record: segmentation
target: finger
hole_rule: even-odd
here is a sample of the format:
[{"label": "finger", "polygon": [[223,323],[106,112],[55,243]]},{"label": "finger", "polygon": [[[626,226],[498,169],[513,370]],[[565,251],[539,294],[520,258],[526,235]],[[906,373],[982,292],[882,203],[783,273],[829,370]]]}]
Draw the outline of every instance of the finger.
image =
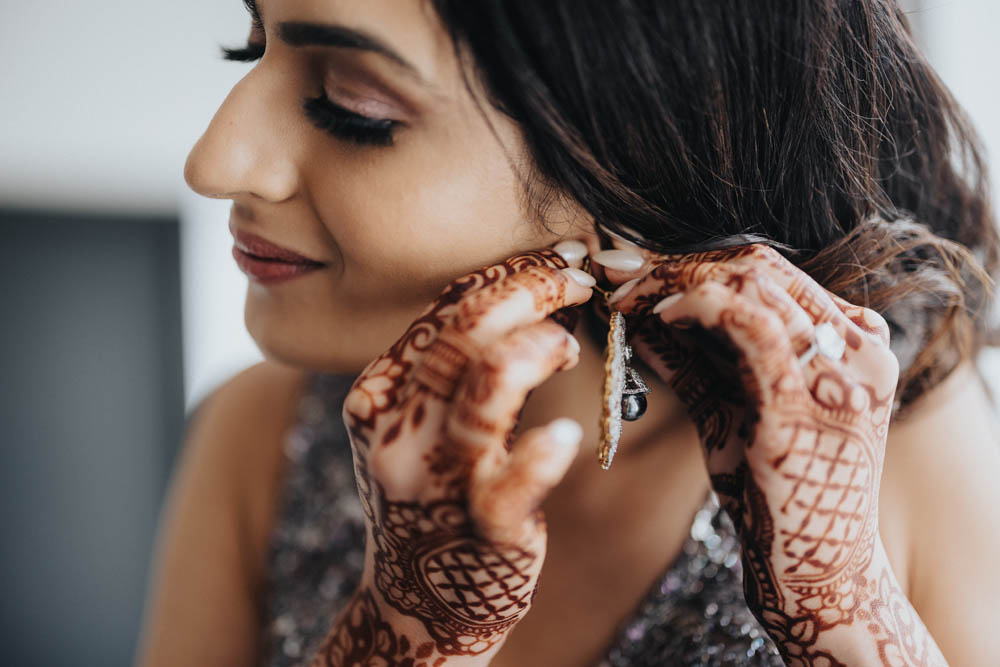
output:
[{"label": "finger", "polygon": [[[640,245],[632,240],[602,224],[598,223],[596,227],[599,231],[597,244],[591,253],[591,260],[597,268],[595,272],[599,279],[603,277],[613,285],[619,285],[644,275],[648,270],[652,262],[658,259],[661,255]],[[600,245],[601,235],[610,241],[612,248],[603,250]],[[626,231],[637,239],[645,242],[645,238],[633,230]]]},{"label": "finger", "polygon": [[[640,308],[643,303],[647,309],[650,302],[655,302],[650,311],[654,314],[673,298],[709,280],[720,283],[776,312],[786,327],[794,349],[801,353],[810,346],[815,325],[802,307],[763,270],[753,266],[746,266],[723,262],[680,263],[659,265],[645,278],[637,279],[631,287],[626,283],[621,289],[628,291],[619,295],[616,307],[624,312]],[[616,302],[615,294],[610,301]]]},{"label": "finger", "polygon": [[753,246],[747,245],[717,250],[713,250],[694,253],[658,253],[636,245],[624,240],[614,240],[615,248],[624,249],[630,249],[640,254],[644,259],[645,263],[642,269],[633,271],[611,271],[608,278],[617,283],[621,283],[629,280],[646,276],[653,270],[662,265],[667,267],[685,265],[693,266],[705,263],[723,263],[752,252]]},{"label": "finger", "polygon": [[[881,397],[895,387],[898,363],[878,336],[887,335],[887,324],[883,333],[878,331],[880,317],[872,311],[870,316],[827,291],[805,274],[790,276],[787,272],[777,271],[761,262],[759,254],[755,262],[738,261],[720,262],[678,263],[655,268],[645,285],[638,285],[616,306],[625,312],[630,302],[635,309],[646,308],[659,294],[651,291],[658,285],[670,285],[662,291],[683,289],[689,292],[695,287],[710,281],[718,283],[776,313],[783,322],[797,359],[810,348],[814,340],[817,323],[806,309],[820,300],[831,304],[823,316],[846,343],[844,355],[835,361],[816,354],[805,368],[804,375],[809,386],[813,387],[817,369],[829,368],[854,380],[867,382]],[[860,317],[870,317],[877,336],[866,335],[847,313]],[[677,292],[652,306],[650,310],[654,315],[686,292]],[[787,289],[792,289],[800,298],[794,299]],[[765,248],[768,254],[775,252],[770,248]],[[842,307],[837,300],[847,305]]]},{"label": "finger", "polygon": [[459,382],[451,407],[445,418],[445,431],[455,456],[472,462],[492,451],[495,459],[501,458],[508,435],[516,426],[517,416],[529,392],[557,371],[575,366],[579,359],[579,344],[573,336],[559,325],[548,319],[515,330],[486,348],[478,359],[471,364]]},{"label": "finger", "polygon": [[573,239],[568,239],[555,244],[552,249],[560,254],[566,262],[568,266],[578,269],[582,267],[584,258],[588,255],[588,249],[586,244],[581,241]]},{"label": "finger", "polygon": [[[571,268],[557,269],[550,266],[531,265],[506,274],[492,282],[484,283],[480,275],[475,287],[466,289],[464,296],[447,311],[436,314],[441,329],[431,343],[426,344],[426,352],[416,364],[414,380],[433,394],[446,399],[452,395],[457,381],[468,362],[477,356],[479,351],[512,329],[541,321],[558,309],[586,302],[592,294],[593,278],[580,270]],[[553,251],[548,251],[554,256],[559,256]]]},{"label": "finger", "polygon": [[647,315],[657,303],[667,296],[684,292],[712,278],[726,266],[721,262],[713,261],[700,261],[659,259],[653,262],[645,274],[637,278],[630,288],[612,295],[612,301],[617,309],[625,313],[635,313],[639,315]]},{"label": "finger", "polygon": [[873,337],[881,344],[888,347],[890,343],[890,329],[886,320],[878,313],[872,309],[850,303],[836,294],[831,293],[831,298],[844,314],[848,318],[865,333]]},{"label": "finger", "polygon": [[848,348],[855,351],[861,349],[864,331],[846,315],[842,307],[837,304],[838,297],[818,283],[810,276],[773,248],[760,244],[755,244],[751,253],[742,256],[735,260],[738,264],[759,267],[767,272],[809,315],[815,324],[831,322],[846,342]]},{"label": "finger", "polygon": [[836,360],[821,358],[812,363],[821,367],[830,366],[854,380],[872,386],[880,397],[894,390],[898,372],[898,363],[888,346],[889,328],[884,319],[872,310],[851,304],[825,288],[771,247],[756,244],[752,253],[739,257],[736,264],[761,268],[783,289],[791,295],[816,324],[829,322],[845,342],[844,357]]},{"label": "finger", "polygon": [[665,324],[687,318],[693,319],[706,328],[721,330],[729,341],[740,351],[753,380],[753,386],[748,388],[764,406],[771,404],[781,395],[802,393],[806,391],[805,379],[784,324],[776,313],[718,282],[706,281],[693,288],[657,314]]},{"label": "finger", "polygon": [[632,248],[624,247],[618,247],[599,251],[591,257],[591,261],[601,266],[608,281],[615,285],[640,276],[644,273],[647,265],[647,257],[642,253],[640,248],[633,246]]},{"label": "finger", "polygon": [[[748,267],[724,263],[710,263],[711,270],[694,272],[690,276],[691,282],[685,286],[686,291],[708,280],[715,281],[775,312],[782,321],[797,354],[804,352],[811,344],[815,327],[813,321],[801,306],[764,271],[752,266]],[[654,314],[664,306],[662,301],[653,308]]]},{"label": "finger", "polygon": [[536,510],[550,491],[562,478],[577,455],[583,432],[581,426],[570,418],[560,418],[545,426],[530,429],[519,436],[508,459],[501,468],[487,472],[481,472],[474,477],[469,492],[469,512],[484,537],[494,542],[516,542],[522,540],[526,532],[532,529]]},{"label": "finger", "polygon": [[[861,349],[862,332],[835,302],[832,294],[768,246],[755,243],[725,257],[725,261],[697,261],[686,255],[681,261],[663,261],[657,264],[625,294],[620,296],[615,306],[620,310],[642,314],[655,311],[665,296],[692,290],[694,286],[713,280],[732,287],[741,294],[752,296],[778,313],[785,323],[797,354],[803,353],[811,345],[815,324],[830,322],[854,353],[848,360],[852,368],[863,372],[866,354],[855,354]],[[720,259],[719,251],[705,254]]]},{"label": "finger", "polygon": [[[356,385],[372,383],[378,386],[379,401],[397,402],[396,388],[406,386],[407,375],[424,357],[446,322],[453,318],[459,302],[469,293],[495,283],[509,275],[533,266],[543,266],[559,269],[568,268],[565,259],[550,247],[539,251],[529,251],[507,259],[502,262],[473,271],[449,283],[434,301],[430,303],[391,346],[368,364],[359,376]],[[454,341],[451,346],[444,345],[437,352],[438,359],[431,359],[429,372],[431,387],[437,386],[433,376],[442,375],[441,383],[446,386],[452,385],[472,350],[461,345],[461,341]],[[381,389],[387,382],[394,387],[387,392]]]},{"label": "finger", "polygon": [[631,288],[613,295],[612,301],[620,311],[645,315],[664,297],[685,291],[710,279],[728,278],[733,275],[733,271],[728,271],[733,259],[749,251],[744,247],[727,251],[715,251],[683,255],[663,255],[649,262],[646,271],[632,284]]}]

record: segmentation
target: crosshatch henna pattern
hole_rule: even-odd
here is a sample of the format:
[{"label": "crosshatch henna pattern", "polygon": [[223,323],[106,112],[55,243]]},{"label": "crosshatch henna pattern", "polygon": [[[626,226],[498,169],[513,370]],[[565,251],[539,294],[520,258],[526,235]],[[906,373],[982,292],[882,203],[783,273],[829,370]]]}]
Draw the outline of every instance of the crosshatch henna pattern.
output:
[{"label": "crosshatch henna pattern", "polygon": [[376,585],[390,604],[404,613],[422,618],[441,652],[447,654],[478,654],[488,649],[527,611],[537,583],[530,574],[539,554],[514,545],[484,544],[481,540],[462,538],[475,531],[460,504],[450,501],[439,501],[426,506],[416,503],[385,503],[382,521],[376,524],[375,543]]},{"label": "crosshatch henna pattern", "polygon": [[[464,276],[450,284],[393,345],[365,368],[346,395],[342,414],[351,441],[358,489],[368,526],[365,573],[350,606],[341,613],[316,656],[313,665],[438,665],[454,658],[487,655],[527,611],[535,593],[545,550],[545,525],[535,497],[519,514],[504,514],[557,480],[532,480],[529,468],[508,470],[514,448],[530,446],[512,437],[527,392],[554,372],[576,362],[568,336],[579,315],[577,308],[590,295],[559,270],[568,266],[558,252],[548,249],[521,255]],[[537,375],[504,372],[512,364],[531,369]],[[495,503],[474,505],[472,498],[499,498]],[[503,498],[494,489],[513,491],[519,497]]]},{"label": "crosshatch henna pattern", "polygon": [[[888,346],[888,328],[880,315],[832,295],[770,247],[754,245],[732,250],[654,258],[646,274],[618,305],[630,321],[635,353],[675,390],[699,432],[713,488],[737,527],[741,540],[746,601],[791,665],[852,666],[860,654],[883,665],[945,665],[944,658],[896,580],[882,546],[878,524],[878,492],[899,367]],[[844,358],[836,362],[817,355],[803,368],[796,359],[807,347],[813,326],[830,321],[848,343]],[[662,298],[683,291],[685,295],[655,317],[650,311]]]},{"label": "crosshatch henna pattern", "polygon": [[425,642],[419,645],[413,645],[406,634],[399,633],[383,618],[371,593],[366,591],[360,591],[352,599],[340,617],[340,622],[326,638],[318,651],[316,664],[335,665],[392,665],[402,667],[430,667],[445,664],[445,659],[441,657],[433,658],[435,651],[434,642]]}]

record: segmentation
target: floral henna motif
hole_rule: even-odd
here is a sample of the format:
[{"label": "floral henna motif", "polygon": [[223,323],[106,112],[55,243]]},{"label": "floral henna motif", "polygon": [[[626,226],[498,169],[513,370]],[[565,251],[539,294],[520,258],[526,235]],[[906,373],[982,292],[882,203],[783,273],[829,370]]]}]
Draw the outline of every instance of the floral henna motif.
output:
[{"label": "floral henna motif", "polygon": [[863,582],[869,593],[870,603],[867,609],[858,612],[858,617],[868,622],[868,629],[876,639],[882,664],[894,667],[909,667],[919,665],[942,664],[943,660],[938,648],[898,584],[890,569],[886,567],[881,570],[877,580]]},{"label": "floral henna motif", "polygon": [[[509,408],[476,411],[508,388],[501,378],[504,369],[490,365],[479,346],[512,327],[527,312],[546,316],[571,331],[579,316],[578,309],[562,307],[566,302],[567,278],[552,280],[552,270],[567,267],[559,253],[548,249],[526,253],[452,282],[389,349],[368,365],[352,386],[344,402],[343,417],[351,441],[357,485],[368,527],[366,586],[335,626],[323,647],[328,664],[438,665],[447,656],[478,656],[494,648],[531,606],[544,553],[546,528],[539,511],[524,521],[532,529],[516,542],[486,539],[470,515],[469,494],[477,461],[484,457],[485,446],[464,432],[454,437],[446,424],[499,446],[506,438],[508,446],[519,414],[503,414]],[[394,630],[386,615],[396,619],[396,613],[421,621],[420,645]],[[526,346],[544,352],[554,344],[551,330],[538,334],[540,346]],[[475,358],[478,372],[465,381],[466,371]]]},{"label": "floral henna motif", "polygon": [[451,501],[442,501],[429,504],[384,502],[383,515],[375,530],[375,583],[387,602],[401,612],[421,619],[436,642],[439,652],[449,655],[479,654],[491,648],[528,609],[535,590],[534,578],[527,573],[535,566],[537,555],[516,545],[485,544],[480,540],[468,538],[474,531],[463,506]]},{"label": "floral henna motif", "polygon": [[[436,300],[409,326],[407,330],[394,344],[367,367],[350,389],[350,401],[344,404],[344,418],[350,417],[357,426],[351,437],[359,437],[359,444],[369,445],[365,434],[374,430],[377,418],[386,412],[387,408],[401,403],[400,389],[406,384],[415,365],[433,347],[438,356],[423,364],[422,384],[437,397],[447,399],[449,396],[434,391],[442,383],[434,381],[433,375],[453,381],[469,358],[469,351],[461,348],[458,340],[440,342],[438,335],[459,309],[463,295],[490,286],[515,272],[543,266],[564,268],[567,264],[557,252],[546,248],[540,251],[524,253],[499,264],[469,274],[450,283]],[[574,316],[557,312],[549,317],[565,325],[572,322]]]},{"label": "floral henna motif", "polygon": [[[888,347],[888,330],[878,315],[829,294],[770,248],[669,258],[654,266],[622,305],[632,319],[637,353],[675,390],[697,428],[706,456],[712,484],[741,538],[745,600],[791,665],[846,667],[857,645],[842,654],[831,647],[831,636],[846,628],[855,642],[859,629],[873,656],[863,664],[914,665],[945,664],[939,650],[896,581],[881,545],[878,523],[879,484],[898,371]],[[804,332],[819,321],[834,321],[846,339],[847,355],[838,362],[816,357],[803,371],[790,354],[795,325]],[[681,292],[689,294],[667,326],[650,311],[664,296]],[[697,290],[708,302],[693,300],[690,295]],[[776,335],[776,322],[789,330]],[[755,352],[752,368],[746,350]]]},{"label": "floral henna motif", "polygon": [[[372,446],[370,435],[376,432],[377,421],[406,398],[400,395],[418,360],[424,359],[410,391],[424,390],[432,397],[443,400],[450,399],[450,391],[441,387],[452,386],[471,355],[471,350],[462,349],[461,340],[443,341],[437,335],[455,315],[463,296],[472,291],[492,285],[515,272],[542,266],[565,268],[566,263],[558,253],[548,249],[518,255],[499,264],[469,274],[450,283],[436,300],[416,319],[393,345],[369,365],[353,384],[345,401],[342,416],[355,448],[355,473],[365,513],[370,521],[374,519],[370,504],[371,493],[366,458]],[[548,316],[571,330],[579,313],[572,309],[562,309]],[[401,420],[387,431],[385,439],[390,440],[403,429]],[[424,403],[418,400],[411,421],[420,423]]]},{"label": "floral henna motif", "polygon": [[357,593],[342,613],[342,620],[337,629],[325,638],[312,664],[316,666],[323,665],[330,667],[352,667],[358,665],[392,665],[402,667],[438,667],[444,664],[446,659],[437,654],[433,642],[426,642],[414,647],[406,635],[397,633],[395,629],[384,620],[371,593],[363,590]]}]

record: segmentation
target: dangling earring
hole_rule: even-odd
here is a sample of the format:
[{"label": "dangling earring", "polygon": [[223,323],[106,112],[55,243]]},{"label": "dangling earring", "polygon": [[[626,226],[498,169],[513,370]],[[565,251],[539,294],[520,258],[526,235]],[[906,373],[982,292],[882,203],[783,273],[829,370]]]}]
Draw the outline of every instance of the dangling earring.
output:
[{"label": "dangling earring", "polygon": [[[610,312],[607,346],[605,353],[602,410],[599,422],[601,437],[597,452],[599,462],[603,470],[608,470],[616,453],[622,429],[622,420],[637,421],[646,411],[646,395],[651,391],[634,368],[629,365],[633,351],[626,341],[625,319],[621,312],[613,309],[609,301],[612,292],[594,286],[595,290],[602,294]],[[583,270],[590,271],[590,259],[588,255],[584,260]]]}]

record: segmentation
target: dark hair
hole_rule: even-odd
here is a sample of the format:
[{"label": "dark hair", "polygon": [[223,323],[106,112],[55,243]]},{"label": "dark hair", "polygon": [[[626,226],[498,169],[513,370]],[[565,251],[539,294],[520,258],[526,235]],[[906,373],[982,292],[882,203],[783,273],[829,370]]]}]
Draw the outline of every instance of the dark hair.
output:
[{"label": "dark hair", "polygon": [[555,196],[569,195],[604,226],[646,248],[674,252],[701,251],[760,240],[776,247],[821,284],[851,302],[877,310],[888,320],[901,373],[897,394],[897,413],[985,345],[998,343],[987,322],[990,289],[1000,261],[1000,241],[989,203],[984,161],[974,132],[962,111],[913,42],[905,15],[892,0],[478,0],[433,0],[433,6],[448,32],[467,79],[482,83],[489,103],[519,124],[534,162],[523,179],[528,200],[542,221]]}]

